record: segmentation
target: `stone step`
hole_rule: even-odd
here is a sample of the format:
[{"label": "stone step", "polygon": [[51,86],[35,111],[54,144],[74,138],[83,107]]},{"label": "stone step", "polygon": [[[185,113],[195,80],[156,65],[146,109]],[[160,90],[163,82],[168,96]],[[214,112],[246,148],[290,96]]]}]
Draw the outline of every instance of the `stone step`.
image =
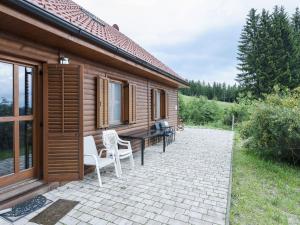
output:
[{"label": "stone step", "polygon": [[47,184],[40,180],[25,180],[25,181],[14,184],[0,189],[0,210],[13,207],[15,205],[23,202],[38,195],[43,194],[59,186],[59,182],[55,182]]}]

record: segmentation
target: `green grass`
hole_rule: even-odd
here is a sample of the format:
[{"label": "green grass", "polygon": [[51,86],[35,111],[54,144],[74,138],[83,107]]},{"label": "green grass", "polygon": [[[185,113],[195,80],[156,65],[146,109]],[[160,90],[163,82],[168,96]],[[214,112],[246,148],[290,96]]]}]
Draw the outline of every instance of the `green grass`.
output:
[{"label": "green grass", "polygon": [[277,163],[272,161],[266,161],[254,154],[246,150],[241,147],[241,142],[237,134],[236,137],[233,159],[233,172],[232,195],[230,217],[230,224],[249,224],[253,225],[258,224],[277,224],[300,224],[300,168],[290,166],[286,164]]},{"label": "green grass", "polygon": [[[213,100],[207,100],[209,101],[213,101],[217,103],[220,107],[225,108],[231,107],[234,103],[226,102],[219,101]],[[192,96],[180,95],[182,96],[185,103],[189,102],[193,99],[198,97]]]}]

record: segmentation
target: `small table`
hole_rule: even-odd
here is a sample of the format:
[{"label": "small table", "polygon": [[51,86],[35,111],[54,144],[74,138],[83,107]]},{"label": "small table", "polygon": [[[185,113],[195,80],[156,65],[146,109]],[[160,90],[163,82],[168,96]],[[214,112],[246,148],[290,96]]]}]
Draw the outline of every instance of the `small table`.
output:
[{"label": "small table", "polygon": [[136,130],[136,131],[125,133],[127,134],[120,134],[119,137],[126,139],[136,139],[141,140],[141,165],[144,165],[144,155],[145,145],[145,141],[147,138],[158,137],[163,137],[163,152],[165,152],[166,145],[166,141],[165,134],[164,130]]}]

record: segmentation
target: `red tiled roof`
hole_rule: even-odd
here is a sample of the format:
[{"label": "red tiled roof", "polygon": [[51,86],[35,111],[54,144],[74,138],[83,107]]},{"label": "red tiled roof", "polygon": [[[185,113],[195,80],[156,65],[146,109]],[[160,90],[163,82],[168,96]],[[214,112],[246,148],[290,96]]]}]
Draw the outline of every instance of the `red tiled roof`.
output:
[{"label": "red tiled roof", "polygon": [[151,64],[151,65],[156,67],[178,78],[183,79],[171,69],[156,58],[136,43],[113,27],[108,24],[86,10],[71,0],[26,0],[32,3],[41,8],[86,31],[99,38],[106,41],[115,46],[122,49],[136,57]]}]

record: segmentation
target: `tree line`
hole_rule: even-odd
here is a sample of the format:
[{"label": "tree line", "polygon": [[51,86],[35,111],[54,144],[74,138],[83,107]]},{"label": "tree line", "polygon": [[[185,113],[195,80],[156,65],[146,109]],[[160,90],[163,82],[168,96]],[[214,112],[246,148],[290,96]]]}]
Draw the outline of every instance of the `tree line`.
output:
[{"label": "tree line", "polygon": [[270,94],[273,90],[274,86],[278,86],[282,89],[286,88],[293,89],[300,85],[300,15],[299,8],[296,8],[295,13],[291,16],[288,15],[283,7],[275,6],[274,10],[270,12],[264,9],[259,14],[256,9],[251,9],[247,17],[245,25],[241,34],[238,49],[238,68],[240,72],[236,79],[239,83],[243,92],[249,92],[256,97],[261,97],[265,94]]},{"label": "tree line", "polygon": [[228,85],[225,83],[219,83],[215,82],[211,84],[203,81],[196,81],[190,80],[189,83],[189,88],[184,88],[180,89],[180,92],[185,95],[192,96],[205,96],[210,100],[214,99],[220,101],[231,102],[235,101],[238,95],[239,89],[238,85]]}]

